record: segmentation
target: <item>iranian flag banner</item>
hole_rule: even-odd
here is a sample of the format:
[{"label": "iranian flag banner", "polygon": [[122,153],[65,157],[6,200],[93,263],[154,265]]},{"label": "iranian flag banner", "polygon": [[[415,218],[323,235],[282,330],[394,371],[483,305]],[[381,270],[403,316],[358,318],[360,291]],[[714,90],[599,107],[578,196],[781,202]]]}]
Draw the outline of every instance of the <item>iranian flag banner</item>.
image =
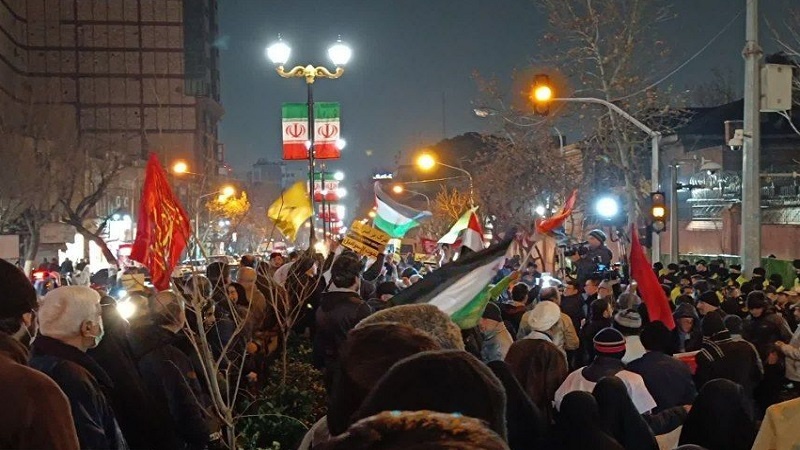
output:
[{"label": "iranian flag banner", "polygon": [[[308,159],[308,151],[306,144],[309,139],[308,126],[308,106],[304,103],[283,103],[282,111],[283,160],[303,160]],[[322,102],[314,104],[315,124],[315,159],[336,159],[340,157],[340,150],[337,144],[340,138],[340,107],[338,103],[330,102]]]}]

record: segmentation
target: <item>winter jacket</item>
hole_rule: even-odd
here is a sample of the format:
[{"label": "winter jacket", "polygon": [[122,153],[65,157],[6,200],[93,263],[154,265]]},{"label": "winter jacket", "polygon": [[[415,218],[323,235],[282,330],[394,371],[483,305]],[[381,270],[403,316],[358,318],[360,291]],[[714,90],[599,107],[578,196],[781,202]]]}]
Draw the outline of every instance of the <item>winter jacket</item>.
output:
[{"label": "winter jacket", "polygon": [[800,441],[800,427],[797,426],[800,421],[800,398],[795,399],[773,405],[768,408],[765,416],[753,445],[752,450],[766,450],[797,449]]},{"label": "winter jacket", "polygon": [[587,361],[593,361],[596,354],[593,344],[593,337],[602,329],[612,326],[612,319],[608,318],[604,318],[586,322],[580,332],[580,338],[587,357]]},{"label": "winter jacket", "polygon": [[569,316],[572,322],[574,330],[580,330],[581,326],[581,322],[586,316],[584,310],[584,304],[583,297],[579,294],[571,296],[565,296],[561,298],[561,308],[562,312]]},{"label": "winter jacket", "polygon": [[188,356],[173,345],[176,338],[175,334],[157,325],[152,325],[131,331],[129,338],[134,360],[143,379],[156,404],[153,413],[164,417],[170,424],[171,434],[164,438],[165,442],[164,448],[182,449],[186,448],[201,449],[208,443],[210,433],[200,400],[204,398],[195,372]]},{"label": "winter jacket", "polygon": [[788,344],[790,346],[784,346],[782,351],[785,356],[785,374],[786,378],[794,382],[800,382],[800,327],[798,327]]},{"label": "winter jacket", "polygon": [[493,361],[504,361],[510,347],[514,342],[512,337],[506,328],[503,322],[492,321],[493,325],[488,329],[482,331],[483,339],[481,351],[481,359],[486,363]]},{"label": "winter jacket", "polygon": [[[672,337],[669,351],[673,354],[678,353],[698,351],[701,347],[703,339],[701,324],[695,308],[691,304],[682,303],[676,307],[673,317],[676,323],[675,327],[672,331]],[[689,333],[683,333],[680,327],[677,323],[679,318],[690,318],[694,320],[693,326]]]},{"label": "winter jacket", "polygon": [[31,449],[79,450],[79,444],[68,399],[54,381],[38,371],[27,367],[27,351],[24,346],[7,334],[0,332],[0,395],[5,405],[0,411],[0,448]]},{"label": "winter jacket", "polygon": [[640,358],[633,361],[627,365],[627,369],[642,376],[648,390],[658,404],[653,413],[657,413],[676,406],[687,405],[692,403],[697,394],[691,372],[685,363],[658,351],[650,351]]},{"label": "winter jacket", "polygon": [[31,347],[30,365],[55,381],[68,398],[81,449],[99,450],[128,448],[105,393],[113,389],[113,383],[105,372],[92,358],[76,348],[44,335],[39,335]]},{"label": "winter jacket", "polygon": [[[577,349],[580,345],[580,340],[569,316],[561,312],[559,321],[549,329],[545,333],[549,336],[551,341],[562,351],[568,351]],[[517,340],[528,337],[533,331],[528,322],[530,311],[523,314],[517,334]]]},{"label": "winter jacket", "polygon": [[763,377],[764,370],[758,352],[752,344],[746,341],[731,339],[729,333],[725,331],[716,335],[714,341],[705,337],[700,351],[696,356],[697,369],[695,375],[695,385],[699,391],[707,382],[717,378],[723,378],[740,384],[752,403],[754,390]]},{"label": "winter jacket", "polygon": [[774,343],[778,341],[788,342],[792,339],[792,334],[788,326],[782,316],[770,310],[766,310],[760,317],[756,318],[751,315],[744,320],[742,332],[742,337],[754,345],[758,351],[761,358],[765,360],[769,354],[773,349]]},{"label": "winter jacket", "polygon": [[319,368],[326,367],[338,362],[340,348],[346,338],[348,333],[360,321],[371,314],[370,308],[356,292],[342,290],[323,293],[316,314],[316,331],[313,344],[313,356],[315,366]]},{"label": "winter jacket", "polygon": [[[104,322],[105,326],[105,335],[97,347],[90,350],[86,353],[99,364],[108,375],[115,388],[109,392],[108,398],[127,443],[131,449],[168,449],[163,446],[165,439],[170,433],[169,418],[154,413],[154,401],[152,396],[139,373],[129,345],[123,320],[119,318],[119,322],[114,322],[114,319],[105,317]],[[107,312],[113,312],[112,308],[103,308],[104,318]]]}]

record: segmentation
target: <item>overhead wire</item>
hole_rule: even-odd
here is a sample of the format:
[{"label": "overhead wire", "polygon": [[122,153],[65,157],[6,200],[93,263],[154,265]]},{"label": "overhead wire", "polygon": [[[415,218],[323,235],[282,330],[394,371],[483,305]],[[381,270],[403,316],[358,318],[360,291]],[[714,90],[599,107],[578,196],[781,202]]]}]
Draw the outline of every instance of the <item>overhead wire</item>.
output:
[{"label": "overhead wire", "polygon": [[698,51],[685,61],[663,77],[644,88],[631,94],[611,100],[612,102],[621,101],[641,94],[657,86],[674,75],[702,54],[706,50],[720,37],[725,33],[742,14],[746,8],[742,8],[737,13],[725,26],[702,47]]}]

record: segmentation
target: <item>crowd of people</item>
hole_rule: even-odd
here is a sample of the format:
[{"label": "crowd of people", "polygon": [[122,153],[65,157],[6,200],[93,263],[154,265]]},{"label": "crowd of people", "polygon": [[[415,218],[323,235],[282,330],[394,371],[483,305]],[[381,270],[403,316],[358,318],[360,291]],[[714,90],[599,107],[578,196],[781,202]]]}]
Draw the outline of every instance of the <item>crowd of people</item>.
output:
[{"label": "crowd of people", "polygon": [[[634,282],[574,265],[581,272],[561,281],[543,276],[536,265],[511,257],[496,277],[478,326],[463,330],[433,304],[394,304],[393,298],[435,268],[382,255],[371,261],[340,247],[325,258],[318,254],[272,254],[263,261],[252,255],[243,256],[234,277],[227,263],[209,263],[205,273],[173,278],[172,289],[131,295],[137,311],[129,320],[122,319],[108,294],[86,286],[63,286],[39,298],[23,272],[0,259],[0,397],[9,400],[0,413],[0,448],[107,449],[203,449],[215,445],[221,426],[213,411],[207,361],[190,337],[202,335],[219,367],[241,368],[216,377],[243,390],[258,388],[276,367],[273,362],[288,328],[311,339],[313,364],[324,373],[328,414],[312,425],[300,445],[300,449],[409,449],[413,448],[550,449],[791,449],[800,439],[800,348],[800,288],[758,268],[746,275],[721,261],[654,265],[654,269],[674,312],[675,329],[651,320]],[[604,234],[592,233],[591,252],[611,261]],[[282,314],[298,311],[288,323]]]}]

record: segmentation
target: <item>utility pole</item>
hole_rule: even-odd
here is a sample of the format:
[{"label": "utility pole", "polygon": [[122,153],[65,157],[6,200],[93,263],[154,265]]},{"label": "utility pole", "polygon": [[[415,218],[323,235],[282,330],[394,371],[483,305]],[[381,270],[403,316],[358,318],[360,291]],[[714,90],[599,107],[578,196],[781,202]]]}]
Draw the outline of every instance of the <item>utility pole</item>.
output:
[{"label": "utility pole", "polygon": [[760,266],[761,249],[760,172],[760,103],[761,99],[760,76],[762,50],[758,43],[758,0],[746,0],[746,43],[742,54],[745,61],[744,92],[744,136],[742,162],[742,193],[741,260],[743,273],[749,273],[756,267]]},{"label": "utility pole", "polygon": [[[655,192],[660,191],[660,151],[659,146],[661,137],[659,132],[652,131],[654,132],[649,133],[651,138],[651,192]],[[661,257],[661,244],[660,233],[656,232],[651,232],[651,263],[653,264],[660,261]]]},{"label": "utility pole", "polygon": [[670,182],[669,232],[670,234],[670,262],[678,264],[679,258],[679,217],[678,194],[678,189],[677,189],[679,165],[676,163],[671,165]]}]

